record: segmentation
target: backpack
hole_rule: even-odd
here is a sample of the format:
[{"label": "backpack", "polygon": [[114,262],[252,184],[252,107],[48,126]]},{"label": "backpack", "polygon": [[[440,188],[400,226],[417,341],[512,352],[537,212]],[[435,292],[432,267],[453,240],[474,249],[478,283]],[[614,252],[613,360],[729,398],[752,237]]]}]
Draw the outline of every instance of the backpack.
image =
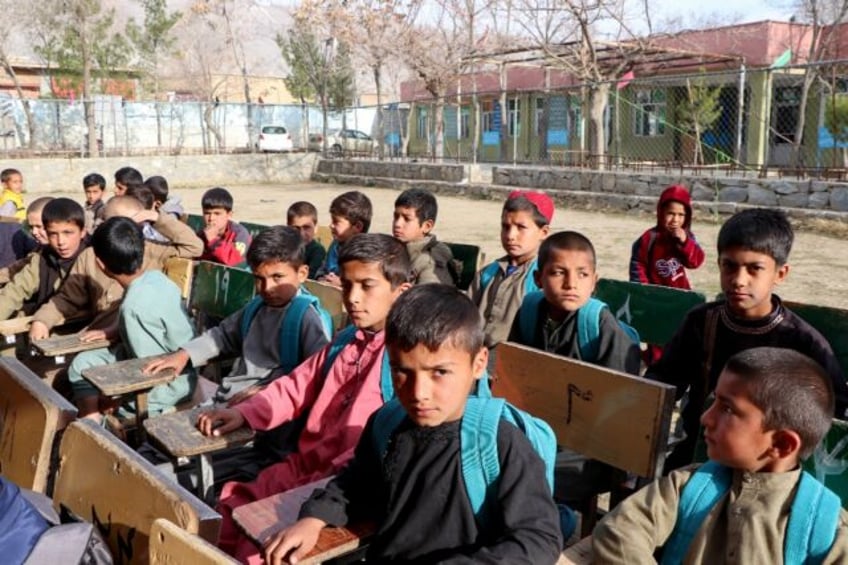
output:
[{"label": "backpack", "polygon": [[[322,380],[326,378],[334,362],[343,348],[353,341],[357,329],[355,325],[350,325],[339,332],[331,342],[327,356],[321,368],[321,376]],[[381,395],[385,403],[394,398],[394,389],[392,379],[392,373],[388,356],[388,351],[384,348],[381,371],[380,385]]]},{"label": "backpack", "polygon": [[[329,337],[333,335],[333,322],[328,312],[322,308],[318,298],[302,289],[290,302],[279,329],[279,352],[280,366],[284,374],[288,374],[301,362],[300,355],[300,330],[304,315],[310,307],[314,308],[320,317],[325,334]],[[246,338],[249,328],[260,308],[265,304],[261,296],[255,296],[244,308],[241,320],[240,329],[242,340]]]},{"label": "backpack", "polygon": [[[491,282],[500,269],[500,265],[496,261],[487,265],[481,269],[480,276],[480,291],[482,292]],[[536,283],[534,273],[538,271],[538,265],[537,258],[533,258],[524,282],[524,292],[525,296],[531,293],[540,290]]]},{"label": "backpack", "polygon": [[[591,297],[577,312],[577,337],[581,360],[592,362],[596,360],[599,354],[600,320],[603,310],[608,308],[607,304],[600,300]],[[536,291],[528,294],[524,297],[518,313],[520,335],[525,343],[531,343],[534,337],[538,321],[539,306],[544,299],[543,291]],[[616,320],[619,325],[634,343],[639,344],[641,340],[636,329],[620,320]]]},{"label": "backpack", "polygon": [[[841,508],[840,498],[804,470],[792,505],[784,541],[784,561],[787,565],[812,564],[821,563],[829,551],[835,539]],[[733,470],[710,460],[695,471],[683,489],[678,506],[678,518],[674,529],[664,548],[661,565],[681,564],[694,537],[708,514],[729,489],[732,483]]]}]

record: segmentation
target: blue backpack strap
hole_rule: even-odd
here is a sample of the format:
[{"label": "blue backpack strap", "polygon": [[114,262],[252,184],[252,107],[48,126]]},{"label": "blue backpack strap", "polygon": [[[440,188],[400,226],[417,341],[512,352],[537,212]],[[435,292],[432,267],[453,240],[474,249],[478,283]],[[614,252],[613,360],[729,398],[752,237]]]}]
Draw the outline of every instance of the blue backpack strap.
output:
[{"label": "blue backpack strap", "polygon": [[496,495],[493,490],[500,473],[497,440],[499,422],[506,401],[499,398],[488,398],[468,397],[460,428],[460,454],[463,478],[473,513],[479,518],[483,519],[483,507],[486,500]]},{"label": "blue backpack strap", "polygon": [[599,353],[600,317],[602,310],[608,306],[605,303],[595,298],[591,298],[577,311],[577,321],[578,343],[581,360],[591,362],[597,359]]},{"label": "blue backpack strap", "polygon": [[546,477],[552,495],[554,487],[554,474],[557,445],[555,433],[545,421],[519,409],[511,404],[507,403],[503,412],[503,418],[521,430],[545,465]]},{"label": "blue backpack strap", "polygon": [[288,374],[293,369],[300,364],[300,331],[304,315],[309,308],[313,307],[318,311],[320,308],[318,299],[312,295],[300,294],[292,298],[281,324],[279,332],[279,354],[281,366],[284,374]]},{"label": "blue backpack strap", "polygon": [[382,356],[381,375],[380,381],[381,395],[384,402],[394,399],[394,389],[392,377],[392,372],[387,348],[385,348]]},{"label": "blue backpack strap", "polygon": [[538,270],[538,258],[534,258],[530,266],[527,274],[524,281],[524,290],[525,296],[533,292],[539,291],[540,287],[536,283],[535,278],[535,274]]},{"label": "blue backpack strap", "polygon": [[322,305],[319,298],[311,293],[309,291],[305,286],[301,285],[299,289],[299,295],[304,295],[306,296],[315,297],[316,301],[313,305],[319,315],[325,333],[328,339],[332,339],[334,332],[334,323],[331,315]]},{"label": "blue backpack strap", "polygon": [[325,379],[333,363],[343,348],[352,341],[357,329],[354,325],[350,325],[339,332],[332,341],[329,347],[329,350],[321,369],[321,375],[322,379]]},{"label": "blue backpack strap", "polygon": [[261,296],[255,296],[244,308],[242,314],[240,326],[240,333],[243,342],[246,337],[250,327],[258,311],[264,304],[264,302]]},{"label": "blue backpack strap", "polygon": [[480,281],[480,291],[484,290],[491,282],[500,269],[499,265],[496,261],[487,265],[481,270]]},{"label": "blue backpack strap", "polygon": [[706,517],[712,509],[730,488],[732,480],[732,470],[711,460],[696,470],[683,488],[678,506],[678,516],[673,532],[664,547],[662,565],[673,565],[682,564],[691,543]]},{"label": "blue backpack strap", "polygon": [[839,522],[841,503],[839,497],[811,475],[804,471],[801,475],[800,483],[793,502],[785,537],[784,562],[788,565],[813,565],[822,563],[833,545]]},{"label": "blue backpack strap", "polygon": [[535,336],[538,321],[539,307],[544,298],[544,293],[541,291],[533,291],[525,294],[518,312],[519,327],[522,343],[526,345],[531,345]]},{"label": "blue backpack strap", "polygon": [[392,399],[379,408],[375,414],[372,426],[374,446],[382,461],[387,451],[390,438],[395,429],[396,429],[407,415],[403,407],[397,399]]}]

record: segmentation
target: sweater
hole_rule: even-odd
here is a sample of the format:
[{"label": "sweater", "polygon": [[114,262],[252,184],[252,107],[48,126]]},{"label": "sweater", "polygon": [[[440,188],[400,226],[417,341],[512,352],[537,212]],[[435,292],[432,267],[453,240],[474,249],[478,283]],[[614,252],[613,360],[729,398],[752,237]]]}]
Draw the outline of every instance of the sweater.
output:
[{"label": "sweater", "polygon": [[197,233],[203,242],[203,253],[200,259],[214,262],[230,266],[237,266],[245,263],[245,256],[251,241],[251,237],[247,229],[237,222],[230,221],[224,233],[220,236],[207,242],[205,231],[201,229]]}]

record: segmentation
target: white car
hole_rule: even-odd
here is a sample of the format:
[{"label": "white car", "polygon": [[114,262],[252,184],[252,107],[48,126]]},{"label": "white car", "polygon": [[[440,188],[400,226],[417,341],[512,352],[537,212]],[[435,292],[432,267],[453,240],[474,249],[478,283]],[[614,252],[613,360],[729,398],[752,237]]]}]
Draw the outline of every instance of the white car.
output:
[{"label": "white car", "polygon": [[[377,141],[367,134],[358,130],[342,129],[328,134],[327,145],[330,156],[339,157],[343,154],[371,154],[377,149]],[[323,151],[323,135],[319,133],[314,133],[309,135],[308,149],[311,151]]]},{"label": "white car", "polygon": [[293,142],[291,136],[285,127],[280,125],[266,125],[261,127],[261,132],[259,136],[258,149],[263,152],[289,152],[293,150]]}]

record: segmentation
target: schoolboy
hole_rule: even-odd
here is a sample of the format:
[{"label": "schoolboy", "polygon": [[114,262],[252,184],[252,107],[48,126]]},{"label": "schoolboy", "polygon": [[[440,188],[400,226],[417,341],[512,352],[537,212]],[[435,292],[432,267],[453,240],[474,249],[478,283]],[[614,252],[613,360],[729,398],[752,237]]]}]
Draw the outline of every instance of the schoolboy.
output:
[{"label": "schoolboy", "polygon": [[84,211],[78,203],[68,198],[50,199],[44,206],[41,215],[49,244],[41,247],[39,251],[28,256],[25,263],[15,274],[0,294],[0,319],[5,320],[21,309],[28,316],[48,301],[66,280],[77,258],[87,246]]},{"label": "schoolboy", "polygon": [[[123,294],[123,288],[115,281],[106,276],[97,266],[93,250],[87,249],[80,253],[59,291],[35,312],[29,335],[32,341],[48,337],[51,328],[72,319],[91,319],[89,329],[101,329],[105,334],[107,329],[116,327],[118,306]],[[129,217],[136,222],[153,221],[156,229],[172,241],[168,244],[146,242],[143,265],[145,269],[161,269],[167,259],[174,257],[195,258],[202,252],[202,243],[190,228],[170,215],[143,209],[141,203],[132,197],[116,196],[109,200],[104,211],[105,220],[116,216]]]},{"label": "schoolboy", "polygon": [[[715,400],[701,417],[710,462],[697,469],[682,469],[658,480],[623,501],[596,526],[593,536],[594,560],[599,563],[654,563],[654,550],[664,545],[663,563],[709,564],[714,563],[848,563],[848,517],[837,496],[800,469],[800,461],[811,454],[830,427],[834,404],[829,376],[816,362],[795,351],[783,348],[759,347],[739,352],[729,359],[717,382]],[[806,547],[812,527],[816,538],[823,540],[821,553],[814,556],[800,550]],[[820,495],[825,504],[805,504]]]},{"label": "schoolboy", "polygon": [[501,222],[501,243],[507,255],[484,267],[476,274],[469,290],[469,295],[480,311],[485,324],[486,346],[490,348],[507,339],[515,316],[527,291],[539,290],[532,273],[537,270],[536,257],[541,243],[548,235],[554,211],[553,201],[544,193],[517,190],[510,193],[502,209]]},{"label": "schoolboy", "polygon": [[323,245],[315,239],[315,232],[318,221],[317,216],[317,210],[312,203],[304,201],[297,201],[290,206],[287,211],[287,225],[296,229],[300,232],[302,238],[306,244],[305,261],[309,269],[308,279],[315,279],[320,268],[326,256],[326,251]]},{"label": "schoolboy", "polygon": [[[16,263],[26,259],[29,254],[36,250],[42,245],[46,245],[47,241],[41,216],[42,211],[46,203],[53,199],[53,197],[41,197],[31,202],[27,208],[26,219],[28,230],[22,225],[15,222],[0,222],[0,283],[6,283],[9,279],[9,273],[8,268]],[[12,274],[24,266],[20,264],[12,269]]]},{"label": "schoolboy", "polygon": [[197,232],[204,244],[204,249],[201,259],[215,262],[230,266],[244,264],[246,252],[251,240],[249,232],[240,224],[232,220],[233,200],[232,195],[224,188],[216,187],[205,192],[201,202],[205,227]]},{"label": "schoolboy", "polygon": [[[153,193],[148,187],[143,184],[130,184],[124,194],[137,199],[142,205],[145,210],[149,210],[158,211],[155,205],[155,201]],[[140,224],[145,239],[156,242],[165,243],[169,243],[168,239],[153,228],[151,221],[145,221]]]},{"label": "schoolboy", "polygon": [[148,178],[144,182],[144,186],[148,188],[153,193],[154,199],[154,209],[163,211],[179,218],[184,214],[184,210],[182,206],[180,196],[169,194],[169,187],[166,179],[162,176],[153,176]]},{"label": "schoolboy", "polygon": [[[79,409],[79,417],[101,420],[99,390],[81,376],[85,369],[123,360],[171,353],[194,336],[191,322],[182,304],[180,289],[159,270],[144,270],[142,266],[144,258],[145,239],[139,226],[127,217],[112,217],[99,226],[91,238],[91,243],[98,267],[104,275],[117,282],[125,291],[118,312],[117,336],[106,335],[108,339],[120,341],[115,346],[82,352],[73,359],[68,372],[75,402]],[[168,383],[153,387],[148,397],[150,415],[156,415],[191,397],[196,380],[193,371],[187,371]],[[134,412],[136,408],[130,403],[126,403],[120,408]],[[81,340],[86,341],[88,335],[84,334]]]},{"label": "schoolboy", "polygon": [[375,522],[378,532],[370,541],[366,561],[401,563],[471,562],[555,564],[562,544],[558,516],[545,475],[545,465],[519,428],[502,420],[497,427],[497,448],[500,470],[496,489],[497,507],[482,520],[476,517],[465,489],[460,434],[467,399],[477,379],[484,375],[488,357],[480,316],[474,304],[458,290],[445,285],[423,285],[412,288],[394,304],[386,324],[386,342],[390,357],[395,391],[406,415],[391,435],[385,455],[378,452],[375,443],[375,417],[369,418],[352,460],[324,490],[315,491],[301,509],[299,521],[270,540],[265,548],[266,563],[296,562],[312,549],[323,526],[342,526],[353,520]]},{"label": "schoolboy", "polygon": [[121,196],[125,194],[127,189],[131,186],[143,185],[143,177],[139,171],[131,167],[123,167],[114,172],[114,196]]},{"label": "schoolboy", "polygon": [[27,209],[26,220],[32,237],[40,247],[48,244],[48,240],[43,219],[43,210],[47,203],[55,199],[51,195],[38,198],[31,202]]},{"label": "schoolboy", "polygon": [[358,191],[349,191],[338,196],[331,202],[330,209],[331,220],[330,227],[333,239],[323,264],[316,275],[317,279],[337,287],[341,287],[340,271],[338,258],[341,246],[355,235],[368,232],[373,214],[372,204],[366,195]]},{"label": "schoolboy", "polygon": [[848,402],[848,389],[838,363],[829,344],[819,332],[783,305],[773,290],[787,278],[789,270],[788,259],[794,237],[792,228],[785,214],[778,209],[747,209],[734,215],[723,224],[718,235],[717,246],[720,281],[724,299],[694,308],[687,314],[675,335],[664,348],[661,359],[648,369],[647,377],[676,386],[678,399],[689,389],[689,397],[681,417],[686,439],[678,444],[666,463],[666,469],[671,470],[689,464],[693,458],[699,427],[699,417],[725,363],[735,353],[755,347],[768,346],[793,349],[807,355],[822,365],[831,379],[836,399],[836,416],[843,419]]},{"label": "schoolboy", "polygon": [[106,181],[104,177],[97,173],[92,173],[85,176],[82,181],[86,202],[84,208],[86,219],[86,229],[88,233],[93,233],[94,229],[103,221],[103,209],[105,205],[103,198],[106,186]]},{"label": "schoolboy", "polygon": [[20,220],[25,220],[26,211],[22,194],[23,190],[23,177],[21,172],[16,169],[8,168],[0,171],[0,184],[2,184],[3,189],[0,195],[0,216],[9,217],[14,217]]},{"label": "schoolboy", "polygon": [[435,235],[431,233],[434,227],[438,210],[436,198],[431,192],[421,189],[408,189],[401,193],[395,201],[392,229],[392,235],[406,245],[412,263],[413,283],[418,284],[435,283],[456,284],[452,269],[453,256],[449,247],[438,241]]},{"label": "schoolboy", "polygon": [[274,381],[266,389],[232,408],[214,410],[200,416],[197,427],[206,435],[221,435],[246,424],[257,430],[269,429],[307,413],[307,419],[296,450],[280,462],[266,469],[251,483],[228,483],[224,485],[218,507],[223,519],[219,540],[219,547],[240,559],[258,558],[256,546],[238,533],[231,516],[234,508],[336,473],[349,461],[368,418],[383,402],[381,386],[384,351],[384,325],[391,305],[409,286],[409,259],[404,246],[389,236],[381,234],[360,234],[351,238],[340,251],[339,257],[345,306],[355,329],[341,333],[352,338],[339,351],[326,370],[324,366],[332,347],[326,347],[292,371],[287,378]]}]

